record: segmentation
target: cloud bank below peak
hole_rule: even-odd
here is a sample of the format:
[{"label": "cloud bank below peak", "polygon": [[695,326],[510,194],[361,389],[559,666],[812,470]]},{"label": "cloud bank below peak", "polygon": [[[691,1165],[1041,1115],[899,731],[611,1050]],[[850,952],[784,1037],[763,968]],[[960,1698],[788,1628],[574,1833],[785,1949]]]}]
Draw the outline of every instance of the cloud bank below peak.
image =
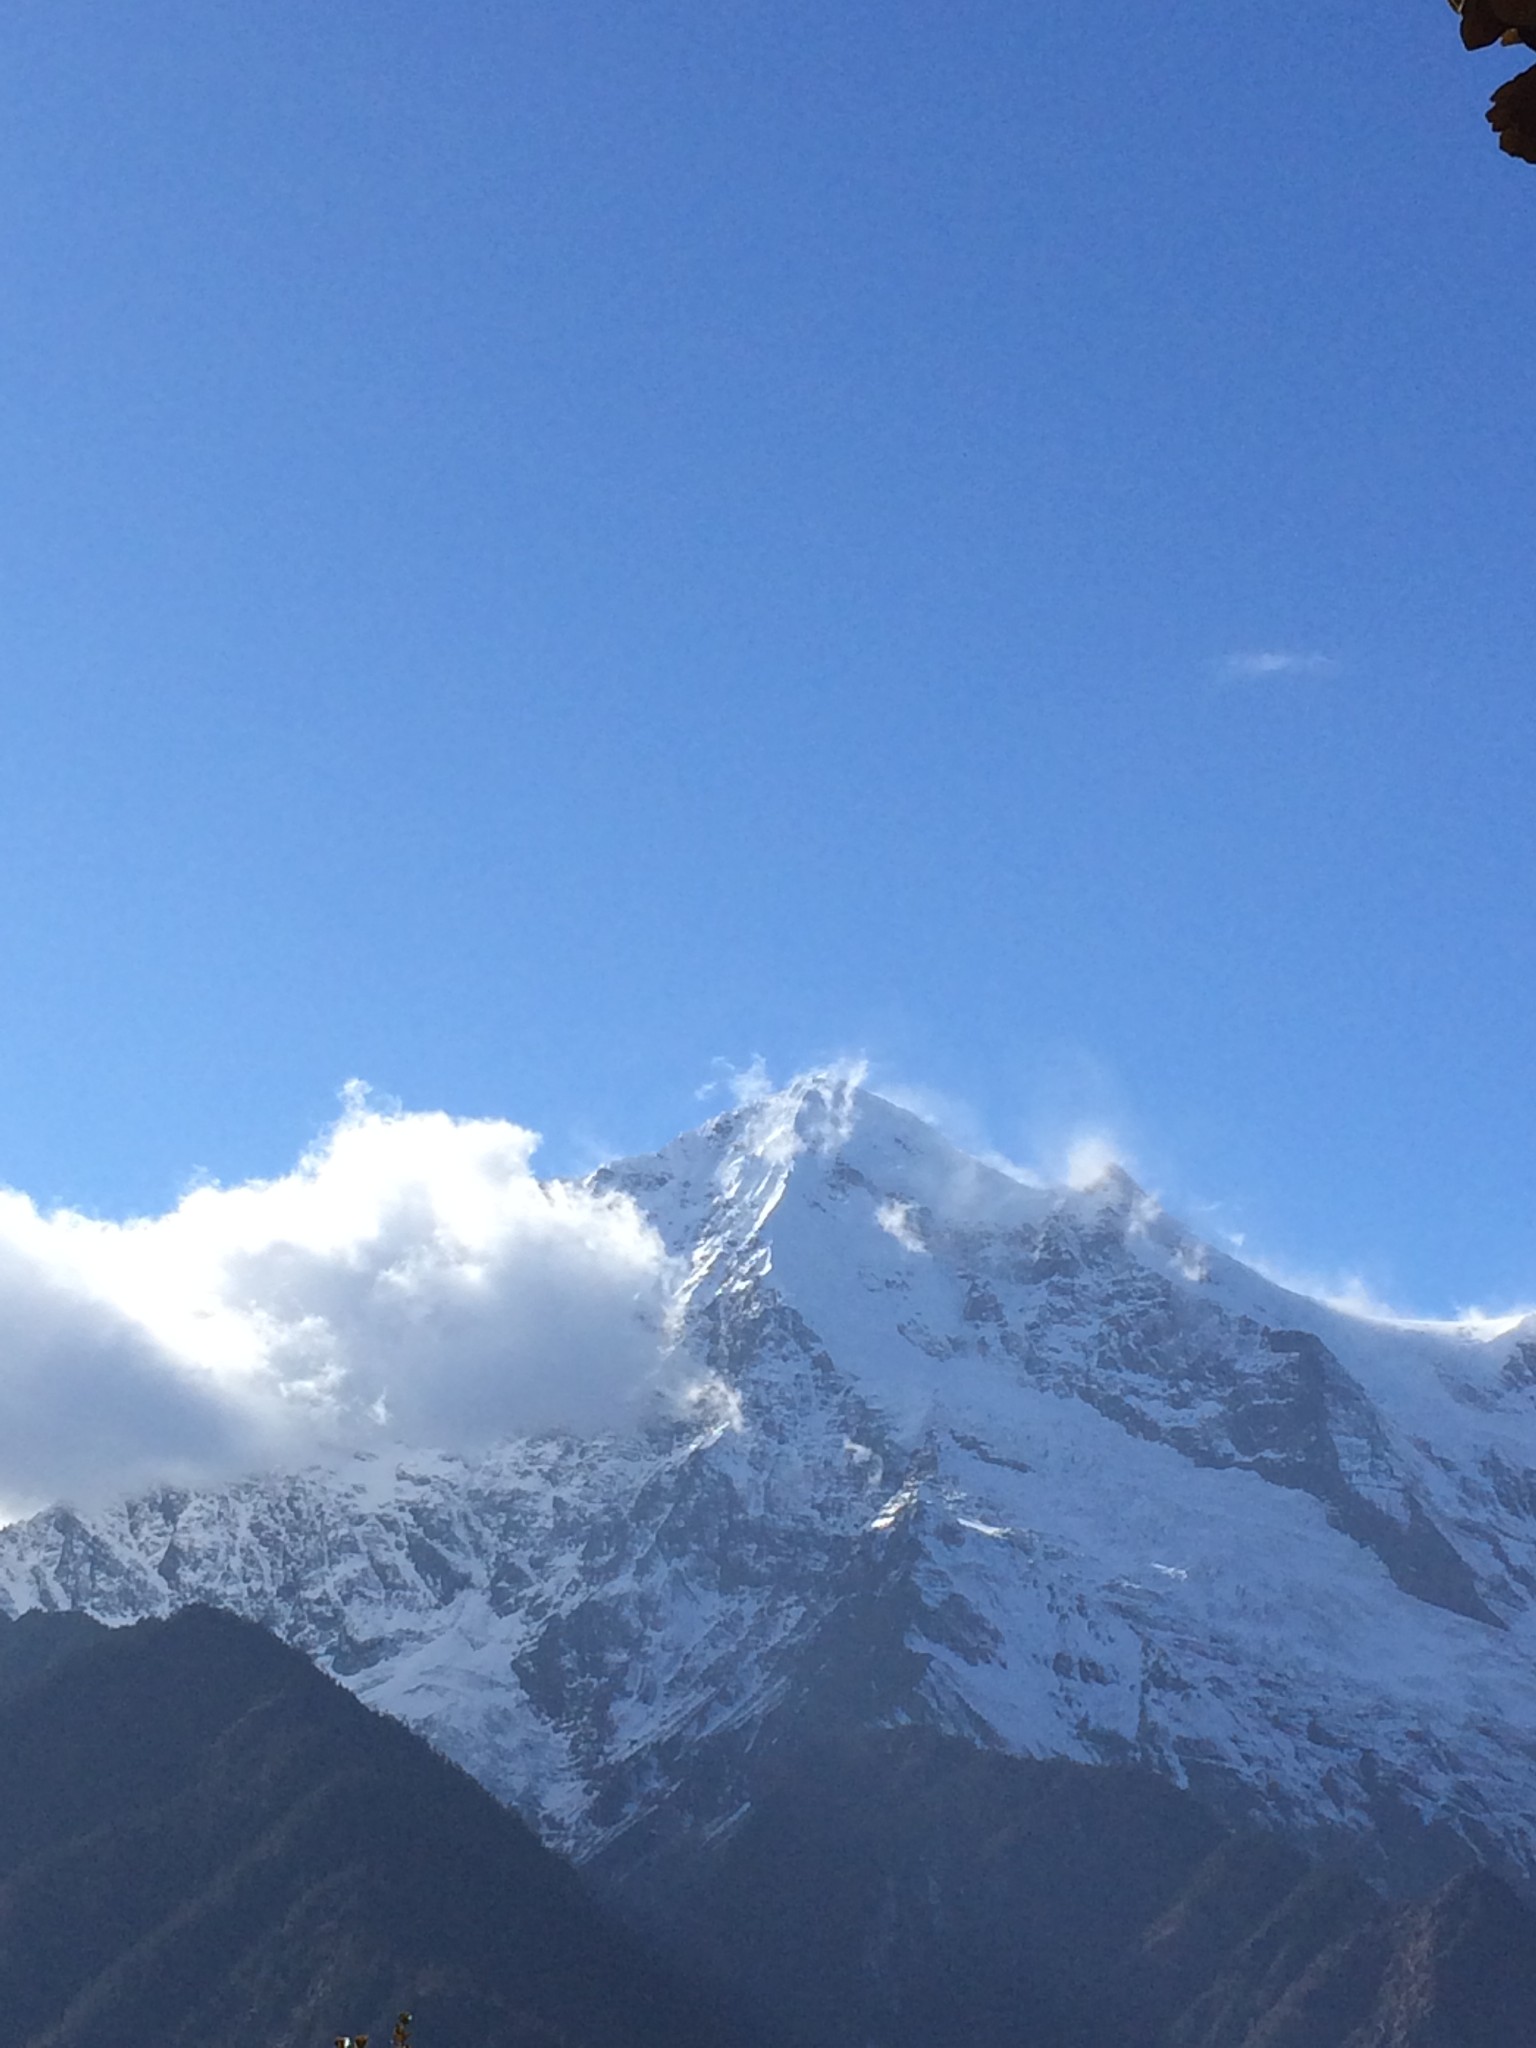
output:
[{"label": "cloud bank below peak", "polygon": [[656,1232],[628,1198],[534,1175],[537,1135],[510,1122],[374,1111],[355,1087],[340,1120],[286,1176],[229,1187],[198,1186],[166,1215],[109,1223],[69,1211],[41,1212],[25,1194],[0,1189],[0,1515],[24,1512],[57,1498],[92,1500],[157,1481],[189,1483],[298,1459],[332,1445],[383,1439],[450,1448],[548,1428],[592,1432],[630,1427],[667,1380],[666,1311],[676,1275]]}]

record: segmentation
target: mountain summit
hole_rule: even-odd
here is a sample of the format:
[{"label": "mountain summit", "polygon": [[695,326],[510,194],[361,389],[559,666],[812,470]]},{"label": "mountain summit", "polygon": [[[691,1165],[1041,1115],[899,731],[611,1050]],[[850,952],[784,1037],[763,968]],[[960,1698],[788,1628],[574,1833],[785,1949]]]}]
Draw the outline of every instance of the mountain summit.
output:
[{"label": "mountain summit", "polygon": [[1119,1172],[1084,1190],[1036,1187],[958,1149],[921,1119],[836,1075],[817,1075],[591,1177],[648,1215],[676,1261],[671,1362],[684,1402],[622,1437],[514,1439],[469,1456],[414,1450],[192,1492],[161,1490],[88,1517],[57,1508],[0,1532],[0,1607],[77,1608],[112,1623],[211,1601],[267,1624],[372,1703],[406,1719],[574,1854],[625,1853],[729,1827],[750,1797],[751,1761],[813,1729],[914,1725],[1018,1756],[1143,1764],[1226,1811],[1334,1847],[1408,1887],[1478,1857],[1536,1885],[1536,1334],[1373,1323],[1292,1294],[1190,1236]]}]

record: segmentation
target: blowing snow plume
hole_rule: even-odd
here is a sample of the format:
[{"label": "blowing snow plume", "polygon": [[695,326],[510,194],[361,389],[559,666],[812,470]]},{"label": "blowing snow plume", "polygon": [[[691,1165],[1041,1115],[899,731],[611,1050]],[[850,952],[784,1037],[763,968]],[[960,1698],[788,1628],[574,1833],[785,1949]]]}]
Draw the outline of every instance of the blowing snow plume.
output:
[{"label": "blowing snow plume", "polygon": [[164,1216],[104,1223],[67,1210],[44,1214],[23,1194],[0,1190],[0,1512],[16,1513],[58,1497],[89,1498],[158,1480],[190,1481],[291,1459],[328,1444],[387,1439],[460,1448],[514,1431],[629,1427],[663,1379],[666,1308],[674,1273],[657,1234],[627,1197],[537,1179],[530,1165],[539,1137],[509,1122],[372,1111],[354,1086],[341,1119],[288,1176],[231,1187],[200,1186]]}]

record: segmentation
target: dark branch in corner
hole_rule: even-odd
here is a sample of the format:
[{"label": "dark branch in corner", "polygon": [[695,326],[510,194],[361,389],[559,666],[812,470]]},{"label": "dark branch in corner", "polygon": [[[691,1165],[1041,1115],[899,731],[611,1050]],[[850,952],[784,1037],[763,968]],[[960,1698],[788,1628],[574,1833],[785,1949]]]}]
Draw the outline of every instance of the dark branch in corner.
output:
[{"label": "dark branch in corner", "polygon": [[[1523,45],[1536,49],[1536,0],[1450,0],[1461,17],[1461,38],[1468,51],[1496,45]],[[1536,164],[1536,65],[1505,82],[1495,91],[1487,116],[1505,153]]]}]

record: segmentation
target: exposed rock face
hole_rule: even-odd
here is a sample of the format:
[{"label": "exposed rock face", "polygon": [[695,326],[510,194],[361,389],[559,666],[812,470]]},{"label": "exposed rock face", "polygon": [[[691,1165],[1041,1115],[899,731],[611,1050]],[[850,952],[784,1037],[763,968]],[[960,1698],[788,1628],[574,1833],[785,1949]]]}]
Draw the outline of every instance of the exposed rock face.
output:
[{"label": "exposed rock face", "polygon": [[914,1116],[824,1076],[594,1177],[650,1214],[687,1271],[676,1306],[679,1355],[701,1388],[694,1417],[621,1439],[513,1441],[471,1458],[401,1453],[194,1494],[164,1491],[87,1518],[58,1509],[0,1533],[0,1606],[79,1608],[111,1623],[211,1600],[270,1625],[371,1702],[402,1716],[578,1855],[724,1826],[743,1804],[747,1756],[816,1724],[918,1723],[1017,1755],[1137,1762],[1303,1838],[1348,1840],[1407,1885],[1482,1854],[1524,1882],[1536,1878],[1536,1395],[1531,1328],[1490,1336],[1373,1324],[1301,1299],[1190,1239],[1119,1174],[1084,1193],[1033,1188],[957,1151]]}]

